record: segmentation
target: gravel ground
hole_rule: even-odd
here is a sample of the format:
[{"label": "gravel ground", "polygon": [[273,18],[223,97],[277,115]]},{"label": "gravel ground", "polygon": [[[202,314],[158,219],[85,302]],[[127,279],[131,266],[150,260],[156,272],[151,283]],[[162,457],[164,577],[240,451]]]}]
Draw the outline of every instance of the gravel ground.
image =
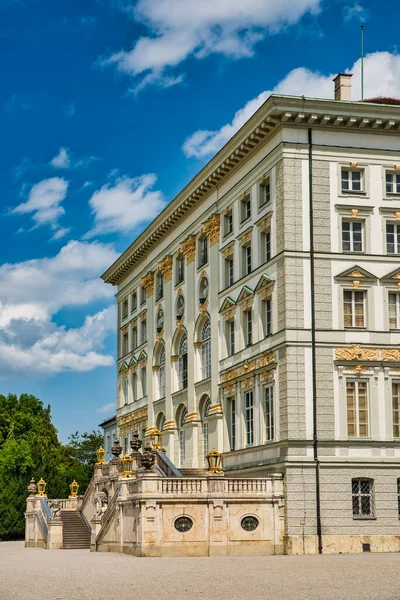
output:
[{"label": "gravel ground", "polygon": [[25,549],[22,542],[0,543],[0,600],[70,600],[75,597],[84,600],[178,600],[182,599],[253,600],[375,600],[400,600],[400,554],[338,555],[289,557],[283,556],[259,557],[179,558],[136,558],[113,553],[91,553],[85,550],[48,551],[39,549]]}]

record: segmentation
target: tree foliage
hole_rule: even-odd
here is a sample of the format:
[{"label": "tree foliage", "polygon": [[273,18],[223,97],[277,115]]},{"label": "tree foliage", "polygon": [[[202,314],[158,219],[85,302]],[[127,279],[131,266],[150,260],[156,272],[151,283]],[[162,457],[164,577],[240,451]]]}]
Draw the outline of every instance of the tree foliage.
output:
[{"label": "tree foliage", "polygon": [[24,538],[24,512],[26,507],[27,487],[32,476],[37,482],[42,476],[47,483],[47,491],[49,498],[66,498],[69,494],[69,485],[74,479],[80,484],[79,493],[84,493],[91,479],[96,458],[96,451],[103,441],[101,433],[97,432],[79,434],[78,432],[70,436],[68,445],[62,445],[58,439],[57,431],[51,421],[50,406],[45,407],[41,401],[33,395],[23,394],[19,397],[10,393],[7,397],[0,394],[0,540]]}]

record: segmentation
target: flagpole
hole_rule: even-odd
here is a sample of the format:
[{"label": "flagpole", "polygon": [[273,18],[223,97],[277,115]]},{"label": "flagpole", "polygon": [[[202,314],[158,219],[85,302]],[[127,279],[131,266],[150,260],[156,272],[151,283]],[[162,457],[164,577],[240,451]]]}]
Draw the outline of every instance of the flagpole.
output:
[{"label": "flagpole", "polygon": [[361,100],[365,99],[364,98],[364,25],[361,25]]}]

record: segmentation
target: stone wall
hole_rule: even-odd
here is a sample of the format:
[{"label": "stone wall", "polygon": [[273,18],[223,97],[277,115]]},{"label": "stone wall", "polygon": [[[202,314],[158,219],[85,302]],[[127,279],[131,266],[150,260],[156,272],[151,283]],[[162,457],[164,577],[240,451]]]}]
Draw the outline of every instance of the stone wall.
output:
[{"label": "stone wall", "polygon": [[286,348],[279,351],[279,408],[280,430],[280,440],[304,439],[306,436],[306,415],[305,392],[305,363],[304,348],[291,346],[287,346]]}]

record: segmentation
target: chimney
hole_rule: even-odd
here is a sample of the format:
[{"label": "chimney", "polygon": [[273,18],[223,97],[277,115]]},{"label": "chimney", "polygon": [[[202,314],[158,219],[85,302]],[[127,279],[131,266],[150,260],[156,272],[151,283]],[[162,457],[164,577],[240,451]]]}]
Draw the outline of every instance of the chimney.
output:
[{"label": "chimney", "polygon": [[351,101],[351,80],[352,74],[347,74],[339,73],[334,79],[334,100],[340,100]]}]

